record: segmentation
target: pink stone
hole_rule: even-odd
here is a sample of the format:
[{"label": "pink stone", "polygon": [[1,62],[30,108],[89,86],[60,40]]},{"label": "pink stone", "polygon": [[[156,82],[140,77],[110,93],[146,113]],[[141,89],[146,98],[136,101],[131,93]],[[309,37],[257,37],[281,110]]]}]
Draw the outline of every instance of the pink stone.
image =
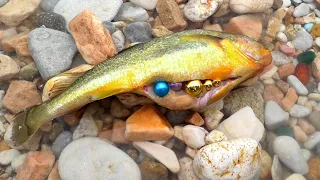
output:
[{"label": "pink stone", "polygon": [[289,56],[293,56],[295,53],[295,49],[288,46],[289,45],[281,44],[279,48],[281,49],[279,50],[285,54],[285,55]]}]

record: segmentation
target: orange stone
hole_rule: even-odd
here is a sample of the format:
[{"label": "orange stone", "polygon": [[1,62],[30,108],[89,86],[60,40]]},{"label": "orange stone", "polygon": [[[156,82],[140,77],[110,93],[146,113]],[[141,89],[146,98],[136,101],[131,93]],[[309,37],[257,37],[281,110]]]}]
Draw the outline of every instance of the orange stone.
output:
[{"label": "orange stone", "polygon": [[169,123],[157,108],[152,105],[144,105],[144,106],[134,113],[127,119],[126,124],[126,128],[125,135],[126,139],[130,140],[131,141],[137,141],[160,140],[166,140],[172,137],[174,133],[173,129]]},{"label": "orange stone", "polygon": [[84,10],[72,20],[69,24],[70,29],[72,33],[72,35],[75,40],[78,49],[85,61],[89,64],[95,65],[117,54],[117,51],[110,34],[108,30],[104,27],[102,23],[99,19],[95,14],[88,10]]},{"label": "orange stone", "polygon": [[320,24],[315,24],[312,28],[311,32],[313,32],[311,33],[317,37],[319,37],[320,35]]},{"label": "orange stone", "polygon": [[298,119],[297,123],[303,131],[307,134],[311,134],[315,132],[316,131],[315,127],[314,127],[305,119]]},{"label": "orange stone", "polygon": [[319,180],[320,178],[320,158],[318,157],[313,157],[308,161],[309,171],[307,175],[307,179],[309,180]]},{"label": "orange stone", "polygon": [[5,142],[3,139],[0,143],[0,152],[11,149]]},{"label": "orange stone", "polygon": [[279,77],[282,79],[287,79],[288,76],[293,74],[295,71],[295,66],[293,64],[289,63],[290,64],[286,64],[278,68]]},{"label": "orange stone", "polygon": [[303,63],[298,63],[300,64],[296,64],[298,65],[296,66],[294,75],[304,84],[307,84],[309,81],[309,67],[308,65]]},{"label": "orange stone", "polygon": [[51,172],[48,177],[48,180],[61,180],[61,178],[59,174],[58,165],[58,161],[57,161],[54,166],[52,170],[51,171]]},{"label": "orange stone", "polygon": [[64,115],[64,121],[67,125],[72,126],[78,124],[80,120],[84,113],[85,109],[86,108],[80,108],[82,109],[73,112],[69,114]]},{"label": "orange stone", "polygon": [[286,96],[281,100],[279,104],[282,108],[283,110],[288,111],[290,110],[298,99],[298,96],[294,88],[289,88],[287,94],[286,92]]},{"label": "orange stone", "polygon": [[53,167],[55,162],[55,158],[54,154],[50,151],[38,151],[28,154],[28,155],[23,165],[19,168],[17,173],[16,180],[44,180],[48,176],[51,171]]},{"label": "orange stone", "polygon": [[315,78],[319,81],[320,81],[320,57],[318,54],[316,58],[312,63],[312,73]]},{"label": "orange stone", "polygon": [[113,126],[112,130],[111,141],[112,142],[116,144],[127,144],[131,143],[125,138],[126,125],[126,121],[125,123],[124,121],[119,119],[115,119],[113,122]]},{"label": "orange stone", "polygon": [[187,123],[192,124],[198,126],[202,126],[204,123],[204,121],[200,114],[196,112],[195,112],[189,116],[185,121]]},{"label": "orange stone", "polygon": [[264,99],[265,101],[269,101],[272,100],[278,103],[280,102],[283,97],[284,99],[284,95],[282,91],[276,86],[272,84],[267,84],[266,86],[265,84],[264,95],[263,93]]},{"label": "orange stone", "polygon": [[4,51],[11,52],[16,51],[16,53],[20,56],[26,56],[31,57],[31,55],[28,46],[28,39],[29,31],[27,31],[25,32],[19,33],[19,34],[7,37],[2,40],[2,46]]}]

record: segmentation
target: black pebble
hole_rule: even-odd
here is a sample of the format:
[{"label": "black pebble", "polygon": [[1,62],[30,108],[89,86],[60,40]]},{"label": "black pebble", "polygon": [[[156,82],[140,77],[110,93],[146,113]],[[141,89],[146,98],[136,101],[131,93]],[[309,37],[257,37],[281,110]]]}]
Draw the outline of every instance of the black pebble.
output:
[{"label": "black pebble", "polygon": [[66,22],[63,16],[60,15],[56,13],[52,12],[42,12],[38,17],[37,22],[37,26],[40,27],[45,26],[43,27],[48,28],[64,32],[67,32],[66,27]]}]

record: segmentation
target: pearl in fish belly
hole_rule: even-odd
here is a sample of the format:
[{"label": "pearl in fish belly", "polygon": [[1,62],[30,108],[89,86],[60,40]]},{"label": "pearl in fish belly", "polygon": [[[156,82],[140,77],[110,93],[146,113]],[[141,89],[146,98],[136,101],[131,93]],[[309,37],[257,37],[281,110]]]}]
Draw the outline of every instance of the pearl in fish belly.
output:
[{"label": "pearl in fish belly", "polygon": [[193,80],[195,81],[191,81],[187,83],[185,89],[187,93],[193,96],[197,96],[200,95],[203,89],[203,85],[202,85],[201,81],[197,80]]},{"label": "pearl in fish belly", "polygon": [[170,83],[170,87],[173,91],[177,91],[181,90],[182,86],[182,83],[178,82],[179,83]]},{"label": "pearl in fish belly", "polygon": [[156,95],[160,97],[162,97],[166,96],[169,92],[169,86],[166,82],[162,81],[159,81],[155,83],[153,87],[153,90]]}]

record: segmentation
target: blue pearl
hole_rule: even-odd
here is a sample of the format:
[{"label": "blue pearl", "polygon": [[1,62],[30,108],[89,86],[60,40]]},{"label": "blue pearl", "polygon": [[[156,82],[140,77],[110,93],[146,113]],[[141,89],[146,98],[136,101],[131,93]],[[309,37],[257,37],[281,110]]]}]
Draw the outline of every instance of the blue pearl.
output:
[{"label": "blue pearl", "polygon": [[169,91],[169,87],[167,83],[163,81],[159,81],[155,83],[153,87],[153,90],[156,95],[160,97],[163,97],[167,95]]},{"label": "blue pearl", "polygon": [[307,23],[304,25],[304,29],[309,32],[312,30],[313,24],[314,23]]}]

